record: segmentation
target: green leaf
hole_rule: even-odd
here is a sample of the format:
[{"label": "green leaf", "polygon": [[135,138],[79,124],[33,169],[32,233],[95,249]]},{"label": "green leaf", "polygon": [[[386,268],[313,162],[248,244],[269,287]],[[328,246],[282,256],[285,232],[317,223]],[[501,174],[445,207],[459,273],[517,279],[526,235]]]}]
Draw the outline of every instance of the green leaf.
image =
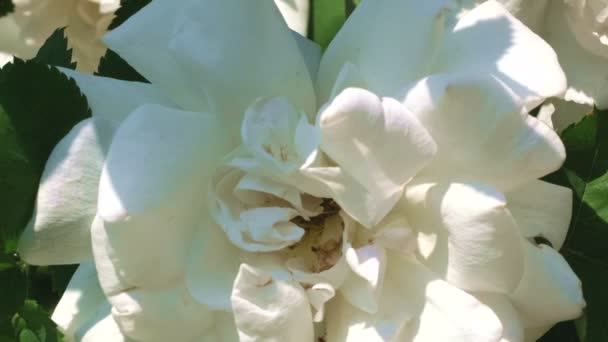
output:
[{"label": "green leaf", "polygon": [[347,10],[345,0],[312,0],[311,2],[312,10],[311,33],[312,40],[318,43],[324,49],[327,47],[333,38],[344,23],[346,19]]},{"label": "green leaf", "polygon": [[585,317],[580,320],[577,325],[582,342],[608,341],[608,297],[605,293],[608,288],[608,210],[608,111],[596,111],[580,122],[567,128],[561,135],[567,150],[567,159],[562,169],[548,177],[549,181],[572,188],[574,192],[573,215],[567,239],[561,251],[565,256],[583,283],[583,290],[587,305]]},{"label": "green leaf", "polygon": [[4,249],[13,250],[14,244],[7,249],[6,243],[17,236],[25,225],[31,212],[39,179],[49,154],[60,139],[64,137],[75,124],[91,115],[86,99],[81,93],[75,82],[54,68],[31,61],[26,62],[16,59],[14,63],[4,67],[0,73],[0,186],[0,206],[3,210],[3,214],[0,218],[0,235],[4,240]]},{"label": "green leaf", "polygon": [[0,292],[1,296],[0,305],[0,320],[5,321],[9,321],[15,312],[23,305],[26,295],[27,282],[25,273],[19,268],[12,268],[0,271]]},{"label": "green leaf", "polygon": [[0,17],[2,17],[11,13],[14,11],[14,5],[12,1],[13,0],[0,0]]},{"label": "green leaf", "polygon": [[20,332],[19,337],[19,342],[41,342],[41,341],[34,332],[28,329],[24,329]]},{"label": "green leaf", "polygon": [[121,0],[121,7],[115,12],[115,17],[110,25],[108,29],[111,30],[119,26],[123,23],[134,14],[144,7],[149,4],[151,0]]},{"label": "green leaf", "polygon": [[57,342],[60,335],[57,330],[56,324],[50,319],[49,313],[42,308],[35,300],[26,300],[24,304],[18,312],[19,316],[23,318],[26,322],[27,329],[24,329],[21,333],[26,330],[30,330],[33,332],[37,332],[33,335],[42,341],[49,342]]},{"label": "green leaf", "polygon": [[43,64],[45,64],[72,69],[75,69],[76,63],[72,63],[72,49],[68,48],[68,43],[65,34],[65,28],[55,29],[52,35],[48,38],[38,52],[33,61]]},{"label": "green leaf", "polygon": [[136,81],[149,83],[142,75],[141,75],[122,58],[112,50],[108,49],[105,55],[101,60],[96,75],[129,81]]}]

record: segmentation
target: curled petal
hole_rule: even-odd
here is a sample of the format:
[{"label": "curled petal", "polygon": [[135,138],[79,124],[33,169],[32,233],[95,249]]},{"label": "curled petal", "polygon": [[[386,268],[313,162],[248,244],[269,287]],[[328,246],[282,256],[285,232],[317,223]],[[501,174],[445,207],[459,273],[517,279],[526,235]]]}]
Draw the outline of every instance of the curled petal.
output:
[{"label": "curled petal", "polygon": [[[328,179],[327,186],[332,190],[334,199],[348,214],[367,227],[375,225],[389,212],[401,196],[405,184],[420,170],[427,164],[436,151],[436,145],[430,136],[416,118],[412,115],[398,102],[388,98],[381,99],[366,90],[355,88],[349,88],[344,91],[322,110],[318,119],[321,132],[321,148],[341,170],[341,173],[348,175],[344,181],[352,179],[363,192],[359,194],[351,194],[357,188],[350,188],[350,184],[335,184],[336,179]],[[387,147],[398,146],[399,152]],[[320,178],[324,175],[320,172],[314,175]],[[313,168],[306,172],[314,172]]]},{"label": "curled petal", "polygon": [[558,135],[550,128],[535,118],[526,114],[513,93],[500,81],[495,78],[466,75],[453,76],[442,74],[425,78],[408,90],[404,102],[405,106],[415,114],[436,141],[438,148],[437,155],[424,171],[428,175],[433,177],[461,179],[485,182],[504,191],[541,177],[558,169],[565,159],[565,149]]},{"label": "curled petal", "polygon": [[232,304],[239,336],[241,341],[296,341],[308,342],[313,340],[314,334],[312,322],[312,314],[305,290],[297,283],[292,280],[279,278],[252,267],[246,264],[242,264],[234,284],[234,289],[232,295]]},{"label": "curled petal", "polygon": [[339,296],[328,306],[327,323],[327,341],[367,341],[380,342],[413,341],[477,341],[481,342],[500,341],[502,326],[492,310],[472,296],[440,279],[415,260],[395,254],[390,254],[378,312],[370,314],[356,308]]},{"label": "curled petal", "polygon": [[572,211],[572,192],[570,189],[538,180],[534,180],[510,191],[506,195],[508,207],[513,216],[516,220],[521,230],[522,235],[527,238],[542,237],[550,241],[553,247],[557,250],[561,248],[564,242],[569,228]]},{"label": "curled petal", "polygon": [[449,282],[464,290],[509,293],[518,285],[523,273],[523,262],[520,233],[516,223],[507,208],[504,196],[493,188],[480,184],[439,183],[435,184],[428,183],[417,185],[407,189],[405,211],[413,229],[418,230],[419,252],[425,263],[433,271],[442,276]]},{"label": "curled petal", "polygon": [[565,260],[557,251],[550,247],[542,244],[537,246],[525,241],[524,246],[525,258],[525,270],[520,283],[511,296],[515,307],[521,312],[523,320],[527,327],[540,327],[554,324],[561,321],[574,319],[580,316],[585,305],[582,293],[581,282]]}]

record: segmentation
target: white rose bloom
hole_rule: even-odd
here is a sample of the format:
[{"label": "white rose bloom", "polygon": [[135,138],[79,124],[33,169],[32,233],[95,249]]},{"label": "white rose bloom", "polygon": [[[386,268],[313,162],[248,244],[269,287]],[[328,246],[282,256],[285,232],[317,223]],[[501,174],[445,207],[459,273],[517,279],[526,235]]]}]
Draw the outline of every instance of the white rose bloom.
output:
[{"label": "white rose bloom", "polygon": [[226,0],[190,0],[181,2],[155,1],[108,35],[104,41],[148,79],[151,84],[108,79],[66,70],[87,96],[94,116],[78,124],[56,147],[48,160],[39,190],[34,215],[18,247],[24,260],[34,264],[82,263],[52,317],[70,340],[91,341],[333,341],[522,341],[557,322],[578,316],[584,305],[578,279],[554,248],[534,245],[534,237],[543,237],[559,249],[570,219],[570,190],[536,180],[562,165],[565,149],[554,131],[526,113],[547,98],[564,92],[566,79],[551,48],[494,1],[463,14],[458,1],[364,0],[321,58],[319,46],[290,31],[272,1]]},{"label": "white rose bloom", "polygon": [[105,45],[101,42],[101,38],[106,32],[115,11],[120,5],[120,0],[13,0],[15,8],[13,13],[0,19],[1,40],[10,41],[0,45],[0,51],[23,58],[32,58],[49,36],[58,28],[65,27],[69,45],[73,51],[73,61],[77,62],[77,67],[79,71],[91,72],[96,70],[100,59],[106,51]]},{"label": "white rose bloom", "polygon": [[[552,99],[551,103],[544,113],[556,130],[561,131],[569,125],[579,121],[585,115],[590,113],[593,105],[601,109],[608,109],[608,0],[499,0],[507,9],[549,43],[557,53],[561,65],[566,73],[569,86],[562,99]],[[485,2],[477,0],[477,3]]]}]

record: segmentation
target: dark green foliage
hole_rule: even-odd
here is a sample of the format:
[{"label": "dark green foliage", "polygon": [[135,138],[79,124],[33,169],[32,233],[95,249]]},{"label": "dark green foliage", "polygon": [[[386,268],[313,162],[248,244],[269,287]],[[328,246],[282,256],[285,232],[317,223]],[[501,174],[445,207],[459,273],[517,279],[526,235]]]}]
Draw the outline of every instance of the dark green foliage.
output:
[{"label": "dark green foliage", "polygon": [[52,35],[46,40],[44,44],[39,50],[36,56],[33,60],[41,64],[45,64],[72,69],[75,69],[76,63],[72,63],[72,50],[68,48],[68,42],[65,33],[65,28],[61,28],[54,31]]},{"label": "dark green foliage", "polygon": [[0,0],[0,17],[2,17],[11,13],[14,11],[14,5],[12,1],[13,0]]},{"label": "dark green foliage", "polygon": [[[0,218],[0,293],[0,341],[28,340],[59,341],[59,334],[47,313],[53,309],[65,287],[74,267],[34,267],[23,264],[15,254],[18,238],[31,214],[40,177],[49,154],[60,139],[64,137],[75,124],[91,115],[88,104],[75,82],[54,68],[40,63],[36,59],[25,62],[16,58],[14,63],[6,65],[0,72],[0,207],[2,211]],[[46,56],[59,56],[62,54],[50,54]]]},{"label": "dark green foliage", "polygon": [[96,75],[101,76],[124,80],[130,81],[149,82],[141,75],[123,59],[117,54],[111,50],[108,49],[105,55],[101,60]]},{"label": "dark green foliage", "polygon": [[565,256],[583,283],[583,289],[587,304],[585,316],[576,323],[582,342],[608,341],[608,295],[606,291],[608,285],[608,111],[596,111],[580,122],[567,128],[561,135],[567,150],[567,159],[562,169],[546,178],[550,181],[572,188],[574,193],[573,215],[568,237],[561,251]]},{"label": "dark green foliage", "polygon": [[[324,49],[327,47],[340,28],[341,28],[345,21],[347,16],[347,2],[344,0],[311,0],[312,12],[312,16],[310,32],[312,40],[316,42]],[[352,10],[352,5],[348,8]]]}]

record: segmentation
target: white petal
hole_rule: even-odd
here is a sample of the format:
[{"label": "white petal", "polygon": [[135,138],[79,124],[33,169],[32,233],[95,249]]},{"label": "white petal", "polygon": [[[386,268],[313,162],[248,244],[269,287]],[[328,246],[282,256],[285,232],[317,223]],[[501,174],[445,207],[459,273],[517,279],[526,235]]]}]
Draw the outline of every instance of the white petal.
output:
[{"label": "white petal", "polygon": [[[461,17],[451,33],[447,36],[441,51],[438,52],[438,69],[462,72],[490,74],[508,86],[525,105],[530,111],[548,97],[562,95],[566,89],[566,78],[561,68],[556,55],[551,46],[510,14],[505,8],[496,1],[491,0],[483,3]],[[480,42],[484,42],[485,49],[481,53],[478,48]]]},{"label": "white petal", "polygon": [[97,342],[101,341],[124,342],[134,342],[131,339],[123,335],[112,315],[108,314],[104,318],[96,322],[96,323],[86,330],[81,330],[76,332],[75,341],[82,342]]},{"label": "white petal", "polygon": [[47,161],[40,183],[33,216],[21,237],[19,244],[19,252],[22,258],[31,264],[45,265],[78,263],[92,258],[90,239],[90,228],[97,208],[97,194],[102,167],[113,130],[108,123],[97,119],[87,119],[75,126],[56,146]]},{"label": "white petal", "polygon": [[116,126],[122,122],[132,112],[140,106],[146,104],[158,104],[170,107],[176,106],[154,85],[138,82],[132,82],[103,77],[96,76],[67,69],[61,68],[61,71],[69,77],[73,79],[86,97],[92,112],[93,117],[102,119],[113,122]]},{"label": "white petal", "polygon": [[286,202],[296,207],[303,207],[299,192],[294,188],[268,179],[245,174],[239,170],[226,168],[220,168],[216,177],[214,177],[209,195],[211,215],[234,245],[244,250],[252,252],[264,252],[280,250],[296,243],[304,235],[304,230],[291,221],[295,217],[302,215],[297,209],[286,206]]},{"label": "white petal", "polygon": [[238,332],[235,324],[234,319],[232,312],[215,312],[213,316],[213,327],[197,340],[199,342],[239,342]]},{"label": "white petal", "polygon": [[[220,161],[222,154],[226,153],[222,131],[213,117],[206,114],[179,111],[155,105],[147,105],[139,108],[122,123],[114,138],[102,173],[99,191],[98,215],[102,220],[107,240],[103,247],[117,270],[131,286],[162,286],[183,273],[188,246],[192,232],[197,226],[201,215],[205,215],[205,188],[213,170]],[[145,248],[133,248],[134,244],[139,244]]]},{"label": "white petal", "polygon": [[521,312],[523,321],[527,327],[535,327],[551,325],[561,321],[574,319],[580,316],[585,305],[582,294],[581,283],[566,261],[559,253],[549,246],[543,245],[536,246],[524,240],[525,268],[520,284],[511,296],[515,307]]},{"label": "white petal", "polygon": [[424,172],[435,177],[465,179],[484,182],[504,190],[541,177],[559,168],[565,159],[565,149],[558,135],[550,128],[535,118],[527,115],[512,92],[502,83],[494,78],[483,76],[462,76],[436,75],[422,80],[408,91],[404,103],[419,119],[436,141],[438,148],[436,157]]},{"label": "white petal", "polygon": [[[295,103],[297,108],[313,115],[315,100],[314,92],[306,65],[290,32],[272,1],[255,2],[232,0],[192,0],[176,6],[171,2],[160,1],[152,3],[107,36],[105,40],[111,48],[120,54],[153,83],[161,85],[184,109],[198,111],[205,108],[224,115],[233,128],[237,128],[247,107],[260,97],[285,96]],[[154,27],[153,22],[163,22],[162,27]]]},{"label": "white petal", "polygon": [[332,100],[341,93],[348,88],[355,88],[368,89],[367,85],[357,66],[349,62],[345,62],[341,69],[333,86],[331,91],[331,95],[329,99]]},{"label": "white petal", "polygon": [[111,306],[108,302],[101,289],[97,277],[94,263],[88,262],[80,265],[72,277],[65,291],[55,309],[51,318],[57,325],[63,334],[69,339],[74,339],[74,335],[76,331],[88,329],[108,314],[109,314]]},{"label": "white petal", "polygon": [[55,309],[51,318],[57,324],[59,329],[64,335],[64,339],[68,342],[76,341],[83,342],[114,341],[118,342],[129,341],[122,333],[110,313],[112,307],[104,295],[98,281],[94,263],[83,263],[79,267],[70,281],[67,288]]},{"label": "white petal", "polygon": [[394,254],[390,254],[380,307],[377,313],[369,314],[355,308],[339,296],[328,306],[327,321],[327,341],[370,341],[374,342],[403,341],[478,341],[482,342],[499,341],[502,328],[500,322],[490,309],[472,296],[438,279],[427,269],[414,260]]},{"label": "white petal", "polygon": [[450,1],[446,0],[437,1],[393,0],[363,1],[352,14],[333,40],[322,57],[319,75],[319,98],[321,104],[327,101],[341,70],[346,62],[353,63],[359,70],[363,79],[367,81],[369,90],[383,96],[394,96],[396,91],[420,77],[421,72],[429,61],[432,49],[437,40],[435,31],[441,29],[439,14]]},{"label": "white petal", "polygon": [[502,325],[502,338],[499,342],[522,342],[524,339],[524,325],[516,308],[514,308],[509,298],[505,295],[486,293],[479,293],[474,295],[475,297],[490,308],[498,318]]},{"label": "white petal", "polygon": [[386,253],[384,249],[379,246],[374,244],[370,244],[359,248],[349,248],[345,254],[345,258],[352,271],[339,289],[342,295],[354,306],[364,311],[371,313],[377,312],[386,268]]},{"label": "white petal", "polygon": [[550,241],[553,246],[556,250],[560,249],[564,242],[569,228],[572,211],[572,191],[568,188],[559,186],[538,180],[534,180],[510,191],[506,195],[508,207],[513,216],[516,220],[524,237],[529,238],[541,236]]},{"label": "white petal", "polygon": [[237,275],[241,262],[242,252],[229,241],[220,227],[211,223],[203,224],[198,228],[194,237],[188,260],[186,279],[188,288],[193,297],[200,303],[204,304],[215,310],[231,311],[231,305],[230,298],[234,281]]},{"label": "white petal", "polygon": [[306,64],[310,77],[314,84],[316,84],[318,70],[322,53],[320,45],[315,42],[296,32],[292,32],[292,36],[293,36],[297,44],[301,54]]},{"label": "white petal", "polygon": [[416,185],[406,190],[405,212],[413,229],[419,231],[419,245],[421,256],[430,269],[451,283],[466,291],[482,291],[510,293],[518,284],[523,272],[523,259],[521,247],[521,237],[516,223],[506,207],[505,197],[493,188],[480,184],[438,183]]},{"label": "white petal", "polygon": [[491,309],[472,296],[440,280],[435,280],[428,283],[425,290],[426,304],[418,320],[409,324],[401,336],[413,336],[413,342],[454,341],[481,342],[502,341],[503,327],[499,319]]},{"label": "white petal", "polygon": [[287,98],[280,97],[265,99],[259,99],[246,110],[241,129],[241,135],[244,147],[253,157],[259,165],[260,172],[265,174],[269,172],[273,175],[281,175],[291,173],[298,169],[318,146],[318,134],[308,122],[305,114],[297,110]]},{"label": "white petal", "polygon": [[435,152],[436,147],[431,137],[415,118],[396,101],[386,98],[382,100],[370,92],[356,88],[348,88],[333,100],[321,113],[319,119],[322,140],[321,145],[324,152],[347,174],[362,186],[365,192],[358,196],[343,196],[345,183],[331,189],[335,192],[334,198],[346,212],[365,226],[370,227],[377,223],[386,215],[401,196],[404,185],[428,162]]},{"label": "white petal", "polygon": [[[326,101],[340,70],[345,62],[350,61],[356,65],[369,85],[369,89],[383,96],[395,96],[400,89],[422,77],[439,72],[451,73],[490,74],[508,84],[531,109],[545,97],[561,94],[565,89],[565,77],[551,48],[494,1],[488,1],[464,14],[459,2],[446,0],[420,3],[414,0],[384,0],[363,2],[350,17],[327,50],[321,62],[319,85],[322,102]],[[486,47],[481,53],[478,48],[480,41],[486,42]]]},{"label": "white petal", "polygon": [[314,285],[310,288],[306,289],[306,293],[311,306],[316,310],[313,317],[313,322],[322,322],[324,318],[325,308],[325,304],[331,299],[335,296],[336,292],[333,286],[329,284],[325,283],[319,283]]},{"label": "white petal", "polygon": [[284,18],[288,26],[293,30],[304,36],[308,35],[307,34],[308,25],[309,17],[309,6],[310,8],[309,0],[274,0]]},{"label": "white petal", "polygon": [[125,335],[139,341],[167,341],[173,339],[180,341],[190,341],[206,332],[213,324],[212,313],[209,308],[195,301],[183,284],[177,284],[176,286],[161,290],[148,290],[144,288],[132,288],[125,292],[110,296],[109,300],[112,305],[112,315]]},{"label": "white petal", "polygon": [[608,108],[608,58],[598,55],[603,50],[589,51],[582,47],[573,34],[569,21],[566,15],[569,4],[559,1],[551,4],[546,14],[545,28],[543,32],[543,36],[559,55],[560,62],[568,78],[569,91],[566,95],[566,100],[589,105],[596,104],[600,109]]},{"label": "white petal", "polygon": [[242,342],[255,341],[281,341],[308,342],[312,341],[314,335],[311,309],[304,289],[297,283],[292,280],[279,278],[243,263],[235,281],[232,296],[232,304],[234,312],[236,325],[239,331],[239,337]]}]

